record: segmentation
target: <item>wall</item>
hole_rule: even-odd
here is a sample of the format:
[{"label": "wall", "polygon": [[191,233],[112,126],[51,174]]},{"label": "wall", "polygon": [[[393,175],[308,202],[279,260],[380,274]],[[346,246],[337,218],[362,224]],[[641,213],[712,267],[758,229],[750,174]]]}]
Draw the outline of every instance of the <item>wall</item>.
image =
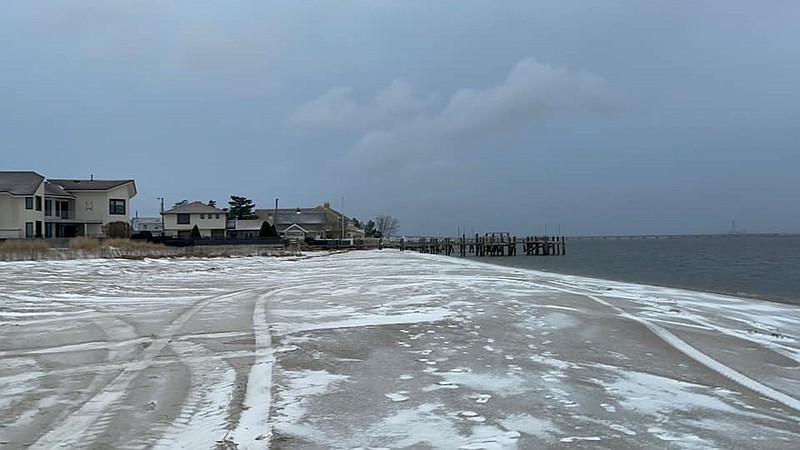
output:
[{"label": "wall", "polygon": [[177,224],[177,214],[165,214],[164,219],[165,225],[165,235],[176,237],[180,231],[191,231],[196,224],[202,237],[211,237],[213,230],[225,230],[226,226],[226,216],[224,212],[220,212],[220,218],[207,219],[208,213],[204,214],[207,218],[201,219],[201,213],[194,213],[190,214],[190,224]]}]

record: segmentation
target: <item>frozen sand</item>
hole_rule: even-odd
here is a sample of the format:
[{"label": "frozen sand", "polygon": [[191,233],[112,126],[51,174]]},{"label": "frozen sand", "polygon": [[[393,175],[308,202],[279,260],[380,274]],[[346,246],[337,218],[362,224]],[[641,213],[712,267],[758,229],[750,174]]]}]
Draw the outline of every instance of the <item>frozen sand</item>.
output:
[{"label": "frozen sand", "polygon": [[212,448],[226,440],[243,448],[538,448],[546,447],[797,448],[800,443],[800,310],[787,305],[679,290],[541,273],[437,256],[386,251],[361,252],[294,260],[267,258],[55,261],[0,263],[0,447]]}]

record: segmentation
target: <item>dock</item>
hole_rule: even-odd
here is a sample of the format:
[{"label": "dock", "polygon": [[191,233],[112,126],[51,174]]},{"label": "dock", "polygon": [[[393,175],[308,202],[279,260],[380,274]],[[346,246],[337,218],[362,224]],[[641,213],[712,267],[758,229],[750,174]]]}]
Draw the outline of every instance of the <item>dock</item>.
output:
[{"label": "dock", "polygon": [[521,239],[506,232],[490,232],[481,236],[477,234],[469,237],[462,235],[456,238],[448,237],[431,237],[403,238],[398,241],[384,242],[384,248],[394,248],[404,251],[416,251],[421,253],[451,255],[458,253],[459,256],[488,257],[524,255],[529,256],[561,256],[566,255],[566,238],[562,236],[527,236]]}]

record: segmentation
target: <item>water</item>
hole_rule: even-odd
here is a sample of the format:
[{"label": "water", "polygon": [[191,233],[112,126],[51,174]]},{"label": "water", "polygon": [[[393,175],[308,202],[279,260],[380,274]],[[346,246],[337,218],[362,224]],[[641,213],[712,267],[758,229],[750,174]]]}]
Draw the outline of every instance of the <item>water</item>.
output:
[{"label": "water", "polygon": [[675,287],[745,296],[800,305],[800,236],[739,236],[735,237],[714,237],[659,239],[609,240],[567,240],[567,256],[553,257],[532,257],[528,256],[477,258],[488,262],[511,266],[644,284]]}]

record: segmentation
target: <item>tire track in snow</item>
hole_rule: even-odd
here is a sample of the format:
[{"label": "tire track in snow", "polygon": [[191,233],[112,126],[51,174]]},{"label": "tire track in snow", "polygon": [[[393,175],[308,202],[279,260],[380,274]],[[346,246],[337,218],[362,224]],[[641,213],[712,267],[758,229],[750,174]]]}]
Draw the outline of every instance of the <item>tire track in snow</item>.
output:
[{"label": "tire track in snow", "polygon": [[140,360],[133,364],[126,367],[99,392],[92,396],[74,410],[64,412],[68,415],[62,420],[53,424],[51,430],[32,444],[31,448],[49,449],[60,446],[74,447],[84,439],[83,433],[102,417],[105,411],[124,397],[130,385],[143,369],[148,367],[169,343],[173,336],[198,312],[212,302],[242,295],[255,289],[246,289],[222,295],[213,296],[196,302],[165,327],[157,338],[153,339],[153,343],[144,351]]},{"label": "tire track in snow", "polygon": [[[186,341],[172,342],[170,346],[189,367],[191,387],[183,403],[180,413],[164,435],[163,434],[153,448],[209,448],[226,433],[228,410],[219,406],[229,405],[232,400],[236,374],[232,366],[223,360],[215,360],[210,357],[189,362],[182,356],[193,355],[211,356],[212,352],[202,345]],[[147,447],[147,442],[141,445]]]},{"label": "tire track in snow", "polygon": [[269,324],[266,317],[267,311],[267,302],[269,298],[279,293],[292,290],[295,288],[284,288],[265,293],[258,297],[255,303],[253,311],[253,329],[255,340],[255,360],[249,375],[240,419],[236,427],[231,433],[231,438],[235,440],[241,448],[269,448],[271,443],[272,429],[269,416],[271,408],[272,373],[274,362]]},{"label": "tire track in snow", "polygon": [[[678,351],[718,374],[742,386],[795,410],[800,411],[800,400],[761,383],[712,358],[706,354],[695,348],[666,329],[655,324],[643,318],[633,315],[614,305],[590,293],[564,287],[550,286],[555,290],[567,293],[584,296],[617,312],[620,316],[636,322],[644,326],[663,341]],[[562,286],[563,284],[555,282]]]}]

